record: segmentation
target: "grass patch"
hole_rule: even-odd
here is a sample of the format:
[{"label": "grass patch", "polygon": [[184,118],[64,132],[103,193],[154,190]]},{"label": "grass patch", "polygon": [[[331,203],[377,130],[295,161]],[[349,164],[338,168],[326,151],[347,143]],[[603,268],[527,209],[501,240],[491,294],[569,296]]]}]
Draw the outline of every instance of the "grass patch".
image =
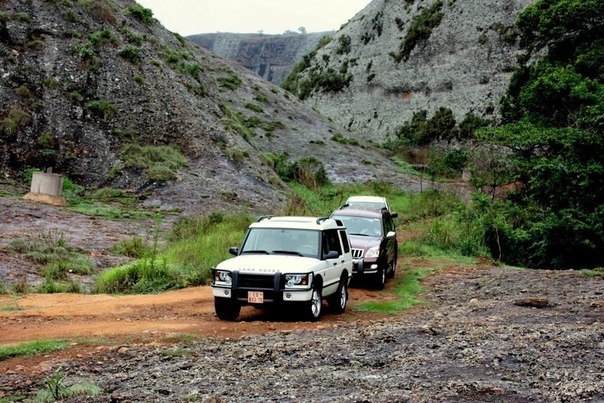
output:
[{"label": "grass patch", "polygon": [[17,239],[12,241],[8,244],[7,248],[23,255],[28,259],[44,266],[42,271],[45,277],[52,280],[66,280],[69,273],[85,275],[92,274],[95,268],[95,263],[87,257],[83,251],[69,246],[61,233],[50,233],[40,234],[37,238],[29,240]]},{"label": "grass patch", "polygon": [[49,340],[34,341],[12,346],[0,346],[0,361],[18,357],[28,357],[36,355],[45,354],[51,352],[64,350],[69,347],[69,343],[64,340],[51,339]]},{"label": "grass patch", "polygon": [[126,294],[137,293],[156,293],[168,290],[207,284],[210,276],[211,267],[230,257],[227,249],[231,246],[237,246],[241,243],[246,229],[254,218],[243,215],[226,215],[219,213],[213,213],[207,216],[182,217],[166,236],[167,240],[166,246],[159,248],[159,234],[156,233],[153,245],[149,246],[143,257],[132,263],[105,271],[95,280],[95,290],[100,293]]},{"label": "grass patch", "polygon": [[584,269],[580,271],[580,275],[587,277],[603,277],[604,279],[604,267],[599,267],[601,268],[588,269]]},{"label": "grass patch", "polygon": [[36,402],[54,402],[68,398],[87,397],[96,397],[101,393],[102,389],[92,382],[84,382],[69,384],[63,371],[59,368],[47,376],[44,380],[44,388],[37,393],[35,399]]},{"label": "grass patch", "polygon": [[420,295],[423,290],[421,286],[421,280],[433,272],[435,269],[427,268],[420,268],[416,269],[405,269],[403,275],[399,276],[395,291],[396,299],[391,301],[370,301],[357,305],[356,310],[363,312],[377,312],[389,314],[394,314],[410,308],[418,304],[422,303]]},{"label": "grass patch", "polygon": [[163,146],[142,146],[135,144],[127,144],[122,151],[122,156],[126,167],[144,170],[150,181],[167,181],[177,179],[177,170],[188,165],[186,157],[174,146],[169,145]]},{"label": "grass patch", "polygon": [[[16,296],[12,296],[10,300],[6,301],[6,303],[0,306],[0,312],[15,312],[20,310],[23,309],[19,306],[18,299]],[[8,294],[7,290],[6,292],[2,292],[2,294]],[[4,285],[2,285],[4,291],[6,290]]]}]

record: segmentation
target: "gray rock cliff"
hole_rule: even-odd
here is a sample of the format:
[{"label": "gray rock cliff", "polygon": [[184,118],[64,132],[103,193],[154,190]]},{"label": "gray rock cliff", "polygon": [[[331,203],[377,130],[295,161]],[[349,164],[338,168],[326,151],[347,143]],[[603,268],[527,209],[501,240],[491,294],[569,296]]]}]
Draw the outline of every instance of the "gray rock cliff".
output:
[{"label": "gray rock cliff", "polygon": [[192,35],[187,38],[206,49],[220,56],[236,61],[265,79],[277,85],[290,73],[296,63],[305,55],[312,51],[321,38],[326,35],[332,35],[331,30],[330,32],[290,34],[276,35],[224,33],[213,33]]},{"label": "gray rock cliff", "polygon": [[440,107],[451,108],[458,123],[469,112],[489,120],[498,120],[499,100],[507,89],[511,75],[515,68],[518,50],[514,22],[519,12],[532,2],[531,0],[422,0],[412,1],[374,0],[334,35],[332,41],[318,50],[297,78],[299,87],[305,89],[304,102],[339,124],[353,131],[358,137],[381,142],[390,136],[416,112],[427,110],[429,116]]}]

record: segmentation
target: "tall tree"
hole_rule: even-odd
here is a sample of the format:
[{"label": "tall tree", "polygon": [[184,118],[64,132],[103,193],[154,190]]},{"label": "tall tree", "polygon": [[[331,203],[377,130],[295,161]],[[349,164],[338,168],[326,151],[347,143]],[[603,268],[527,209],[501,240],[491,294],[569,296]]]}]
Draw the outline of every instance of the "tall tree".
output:
[{"label": "tall tree", "polygon": [[[502,100],[503,127],[481,130],[481,139],[511,148],[515,177],[522,185],[501,208],[506,221],[494,221],[488,237],[493,247],[505,250],[503,254],[513,263],[537,267],[564,267],[598,266],[604,263],[604,150],[604,0],[539,0],[519,15],[518,22],[522,47],[527,51],[524,60],[540,60],[534,63],[522,65],[513,76],[507,95]],[[519,207],[524,212],[518,217]]]}]

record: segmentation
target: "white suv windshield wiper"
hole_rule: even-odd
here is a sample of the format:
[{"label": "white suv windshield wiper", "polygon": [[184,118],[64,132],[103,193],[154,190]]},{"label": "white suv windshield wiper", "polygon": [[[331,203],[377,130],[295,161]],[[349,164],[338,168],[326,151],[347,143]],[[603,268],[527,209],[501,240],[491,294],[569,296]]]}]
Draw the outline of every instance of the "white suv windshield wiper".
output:
[{"label": "white suv windshield wiper", "polygon": [[272,253],[275,254],[285,254],[292,255],[303,256],[300,252],[296,251],[280,250],[273,250]]}]

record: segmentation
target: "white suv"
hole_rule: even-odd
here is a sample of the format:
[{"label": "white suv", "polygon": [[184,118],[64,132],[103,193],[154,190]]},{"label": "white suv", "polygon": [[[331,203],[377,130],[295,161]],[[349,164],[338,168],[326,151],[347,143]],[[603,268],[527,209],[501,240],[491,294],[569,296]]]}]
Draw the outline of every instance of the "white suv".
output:
[{"label": "white suv", "polygon": [[379,210],[383,208],[389,210],[389,206],[385,197],[378,196],[358,195],[349,197],[344,205],[353,208],[372,209]]},{"label": "white suv", "polygon": [[327,299],[329,306],[339,313],[344,312],[348,299],[348,287],[352,273],[352,258],[351,249],[346,230],[341,221],[325,217],[263,216],[249,226],[241,247],[231,247],[229,252],[237,257],[225,260],[212,269],[212,284],[216,315],[222,320],[237,320],[242,305],[297,304],[308,319],[314,321],[319,319],[322,309],[322,299]]}]

